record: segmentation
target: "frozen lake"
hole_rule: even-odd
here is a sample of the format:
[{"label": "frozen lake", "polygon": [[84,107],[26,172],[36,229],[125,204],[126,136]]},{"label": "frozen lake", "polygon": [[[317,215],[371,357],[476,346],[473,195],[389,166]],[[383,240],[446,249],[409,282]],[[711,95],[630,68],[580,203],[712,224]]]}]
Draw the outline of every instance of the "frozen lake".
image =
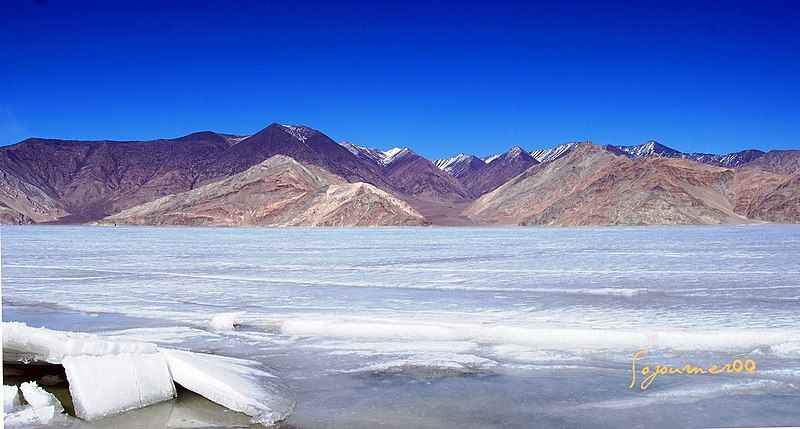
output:
[{"label": "frozen lake", "polygon": [[[697,426],[800,425],[800,226],[752,226],[746,227],[550,228],[469,229],[463,228],[344,229],[3,227],[2,232],[2,319],[60,330],[74,330],[141,339],[169,346],[257,360],[276,372],[298,400],[288,424],[300,428],[347,427],[524,427]],[[631,389],[631,356],[640,349],[650,350],[641,359],[641,365],[725,364],[735,358],[752,358],[759,367],[752,373],[721,375],[666,375],[658,377],[647,390]]]}]

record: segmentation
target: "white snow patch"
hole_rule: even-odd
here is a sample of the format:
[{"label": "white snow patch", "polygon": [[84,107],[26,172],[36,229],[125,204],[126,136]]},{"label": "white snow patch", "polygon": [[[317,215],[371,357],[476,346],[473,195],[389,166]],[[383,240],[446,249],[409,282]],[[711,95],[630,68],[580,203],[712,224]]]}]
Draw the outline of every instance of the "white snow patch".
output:
[{"label": "white snow patch", "polygon": [[494,160],[502,156],[504,154],[495,154],[493,155],[487,156],[481,159],[486,163],[487,164],[488,164]]},{"label": "white snow patch", "polygon": [[[481,344],[496,345],[510,344],[551,349],[590,349],[651,348],[655,349],[670,348],[681,350],[710,349],[718,350],[737,348],[744,346],[770,345],[796,341],[800,336],[800,330],[706,330],[686,332],[677,330],[582,329],[572,328],[535,328],[518,325],[433,322],[423,322],[408,320],[392,320],[350,317],[333,318],[295,318],[282,321],[278,325],[281,333],[294,336],[336,338],[356,338],[374,340],[470,341]],[[779,349],[780,352],[791,351],[793,345],[788,345],[786,350]]]},{"label": "white snow patch", "polygon": [[541,163],[553,161],[567,154],[576,146],[581,142],[570,142],[548,149],[534,150],[529,153],[532,157]]},{"label": "white snow patch", "polygon": [[301,125],[288,125],[282,124],[281,126],[293,137],[302,142],[305,143],[306,141],[311,135],[315,130],[305,126]]},{"label": "white snow patch", "polygon": [[404,157],[413,153],[409,148],[402,148],[396,147],[384,152],[384,157],[382,161],[383,165],[388,165]]},{"label": "white snow patch", "polygon": [[800,341],[790,341],[778,344],[777,344],[770,347],[770,352],[775,355],[781,357],[800,357]]},{"label": "white snow patch", "polygon": [[440,376],[450,374],[468,374],[484,372],[499,365],[496,361],[489,359],[469,354],[448,353],[425,354],[417,354],[368,365],[354,370],[346,371],[353,373],[367,372],[372,373],[387,374],[413,372],[418,372],[435,376]]},{"label": "white snow patch", "polygon": [[447,172],[451,172],[458,163],[466,161],[470,159],[469,155],[462,153],[460,153],[454,157],[436,160],[434,161],[434,165],[440,169]]},{"label": "white snow patch", "polygon": [[5,428],[32,427],[37,427],[49,424],[54,418],[56,414],[54,406],[48,406],[39,408],[28,405],[20,408],[19,410],[4,416],[3,421]]},{"label": "white snow patch", "polygon": [[246,313],[242,311],[240,312],[234,312],[224,313],[218,314],[212,317],[211,324],[212,329],[216,331],[227,331],[234,330],[237,324],[237,320],[241,319],[241,317]]}]

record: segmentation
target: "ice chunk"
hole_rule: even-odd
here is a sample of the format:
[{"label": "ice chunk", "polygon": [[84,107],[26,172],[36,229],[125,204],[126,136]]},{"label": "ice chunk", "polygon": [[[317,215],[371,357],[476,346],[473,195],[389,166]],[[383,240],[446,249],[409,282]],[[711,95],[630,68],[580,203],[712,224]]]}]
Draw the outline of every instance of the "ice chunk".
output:
[{"label": "ice chunk", "polygon": [[101,356],[67,356],[62,361],[69,383],[69,387],[77,416],[89,420],[120,412],[142,407],[170,399],[177,395],[165,358],[161,353],[139,354],[125,354]]},{"label": "ice chunk", "polygon": [[36,382],[31,381],[31,382],[22,383],[20,387],[23,397],[28,404],[36,408],[43,408],[51,406],[53,407],[55,412],[60,413],[64,411],[63,407],[56,397],[52,394],[46,391],[37,385]]},{"label": "ice chunk", "polygon": [[288,390],[278,383],[274,376],[263,370],[258,363],[252,361],[170,349],[160,349],[165,355],[173,380],[184,387],[232,410],[244,413],[252,417],[254,422],[269,425],[285,419],[293,409],[294,399],[283,393]]},{"label": "ice chunk", "polygon": [[28,381],[30,382],[20,384],[19,388],[22,392],[22,397],[25,398],[25,402],[36,408],[43,408],[52,406],[55,411],[59,413],[64,411],[64,407],[61,406],[61,404],[52,393],[46,391],[37,385],[35,381]]},{"label": "ice chunk", "polygon": [[[174,381],[218,404],[251,416],[254,422],[269,424],[285,419],[293,407],[294,399],[281,392],[285,388],[255,362],[245,360],[160,348],[151,343],[102,339],[95,335],[53,331],[42,328],[30,328],[24,324],[3,322],[3,345],[4,359],[25,361],[34,359],[64,366],[77,416],[86,419],[93,419],[110,414],[133,409],[169,399],[175,396]],[[220,324],[232,327],[237,314],[222,317]],[[46,418],[45,410],[40,413],[22,418]]]},{"label": "ice chunk", "polygon": [[10,385],[3,385],[4,414],[5,413],[7,414],[17,409],[20,405],[19,391],[17,386]]},{"label": "ice chunk", "polygon": [[56,414],[54,406],[48,406],[39,408],[28,405],[23,407],[16,412],[5,415],[3,421],[5,428],[27,427],[44,425],[52,421]]},{"label": "ice chunk", "polygon": [[4,409],[5,415],[3,420],[6,428],[38,426],[50,423],[56,415],[62,413],[64,410],[60,402],[50,393],[45,391],[34,382],[27,382],[22,384],[19,389],[28,405],[21,406],[20,403],[19,393],[16,386],[4,386]]},{"label": "ice chunk", "polygon": [[3,322],[3,348],[4,360],[38,360],[56,364],[60,363],[65,356],[76,355],[83,355],[98,356],[123,353],[154,353],[158,350],[154,344],[148,343],[125,341],[104,340],[94,335],[80,333],[55,331],[42,328],[29,327],[23,323],[9,322]]}]

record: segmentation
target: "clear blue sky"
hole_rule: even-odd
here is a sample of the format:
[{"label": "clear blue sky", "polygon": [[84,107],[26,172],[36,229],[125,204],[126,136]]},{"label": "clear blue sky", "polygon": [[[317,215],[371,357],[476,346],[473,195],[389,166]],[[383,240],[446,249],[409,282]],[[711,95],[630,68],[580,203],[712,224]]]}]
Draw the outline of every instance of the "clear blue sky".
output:
[{"label": "clear blue sky", "polygon": [[527,149],[549,147],[566,141],[590,139],[600,144],[639,144],[651,138],[683,151],[727,152],[747,148],[800,148],[800,1],[581,2],[559,1],[499,5],[484,1],[407,3],[256,1],[197,2],[101,1],[95,2],[2,0],[0,15],[0,144],[10,144],[31,136],[82,139],[146,139],[177,136],[200,130],[250,134],[274,122],[307,124],[337,139],[383,148],[404,144],[429,157],[443,157],[461,151],[484,155],[519,145]]}]

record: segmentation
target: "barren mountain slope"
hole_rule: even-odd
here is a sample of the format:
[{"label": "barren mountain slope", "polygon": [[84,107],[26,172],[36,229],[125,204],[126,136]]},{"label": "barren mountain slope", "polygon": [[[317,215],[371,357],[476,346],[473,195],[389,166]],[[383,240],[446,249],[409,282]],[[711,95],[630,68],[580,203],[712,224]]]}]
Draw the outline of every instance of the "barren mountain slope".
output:
[{"label": "barren mountain slope", "polygon": [[239,173],[275,155],[283,155],[288,156],[306,165],[316,165],[336,174],[351,182],[366,182],[385,190],[392,190],[392,186],[385,181],[380,168],[371,163],[361,159],[320,131],[301,125],[283,125],[274,123],[257,133],[241,141],[222,154],[204,173],[199,182],[203,184]]},{"label": "barren mountain slope", "polygon": [[493,190],[515,177],[524,172],[539,162],[519,147],[514,147],[503,154],[492,159],[484,168],[478,169],[474,169],[458,178],[472,195],[477,197]]},{"label": "barren mountain slope", "polygon": [[796,223],[800,222],[800,172],[796,174],[785,176],[782,181],[772,188],[767,188],[760,190],[757,194],[746,206],[746,214],[750,218],[773,222],[790,223]]},{"label": "barren mountain slope", "polygon": [[365,226],[388,225],[425,225],[425,219],[410,206],[389,194],[365,183],[348,183],[343,179],[316,166],[305,166],[290,158],[278,155],[273,157],[243,172],[183,193],[169,196],[126,210],[102,220],[103,224],[172,225],[278,226],[284,225],[303,226]]},{"label": "barren mountain slope", "polygon": [[729,188],[736,174],[731,170],[697,163],[684,159],[653,156],[633,161],[615,155],[590,143],[584,143],[573,149],[570,154],[553,162],[534,167],[505,185],[477,200],[465,213],[470,217],[507,224],[544,225],[616,225],[747,223],[751,221],[735,212]]},{"label": "barren mountain slope", "polygon": [[739,168],[746,169],[756,169],[781,174],[789,174],[800,173],[800,150],[773,150],[768,152],[764,155],[750,162],[742,164]]},{"label": "barren mountain slope", "polygon": [[385,174],[387,179],[391,184],[411,201],[416,200],[445,204],[457,204],[471,200],[469,193],[457,180],[426,159],[407,149],[403,149],[400,153],[396,154],[385,167]]},{"label": "barren mountain slope", "polygon": [[37,187],[21,179],[11,172],[0,169],[0,224],[18,224],[51,222],[68,215],[61,205],[46,193]]},{"label": "barren mountain slope", "polygon": [[39,189],[53,199],[77,221],[97,219],[126,208],[167,195],[190,189],[201,172],[231,144],[227,139],[213,132],[201,132],[174,139],[136,142],[76,141],[29,139],[15,145],[0,148],[0,169]]}]

